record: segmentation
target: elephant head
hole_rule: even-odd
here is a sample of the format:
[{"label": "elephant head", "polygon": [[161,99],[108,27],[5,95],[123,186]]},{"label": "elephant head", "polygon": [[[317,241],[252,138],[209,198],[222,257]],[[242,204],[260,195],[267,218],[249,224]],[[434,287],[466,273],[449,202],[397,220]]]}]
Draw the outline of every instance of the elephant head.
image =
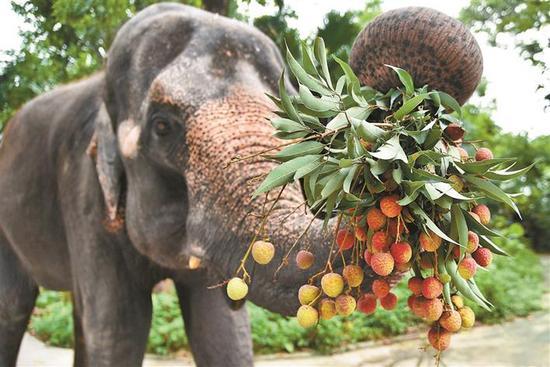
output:
[{"label": "elephant head", "polygon": [[[124,211],[126,232],[137,250],[161,266],[176,270],[186,268],[191,257],[200,259],[215,283],[232,276],[260,224],[260,217],[278,193],[252,198],[258,179],[276,164],[260,157],[229,164],[233,158],[253,155],[281,145],[268,121],[274,108],[264,93],[276,94],[278,80],[284,67],[280,53],[273,42],[257,30],[238,22],[183,5],[157,4],[142,11],[120,29],[109,52],[106,70],[103,116],[96,130],[98,149],[97,169],[110,220]],[[308,233],[300,242],[300,246],[310,246],[318,259],[310,271],[299,271],[291,261],[274,279],[274,272],[291,246],[312,219],[312,215],[307,209],[293,210],[304,202],[299,184],[287,185],[267,222],[264,233],[276,247],[276,258],[267,266],[247,264],[252,276],[250,299],[261,306],[285,314],[296,311],[296,288],[322,267],[329,253],[334,222],[325,233],[319,220],[314,220]],[[377,53],[365,43],[371,33],[365,30],[358,39],[352,54],[352,62],[363,82],[370,83],[370,76],[378,78],[378,65],[365,64],[364,57]],[[419,56],[410,60],[411,64],[400,65],[401,58],[386,60],[373,58],[378,64],[391,63],[397,66],[412,66],[425,60]],[[425,67],[435,76],[446,75],[444,68],[432,69]],[[432,12],[410,8],[405,14]],[[450,52],[451,56],[469,59],[469,55]],[[414,31],[399,28],[401,37]],[[376,46],[383,55],[389,54],[381,44]],[[389,45],[394,41],[391,35],[384,35]],[[416,50],[415,41],[411,39],[410,50]],[[419,53],[425,55],[429,50],[423,48]],[[450,23],[449,33],[457,23]],[[459,37],[458,46],[466,44]]]}]

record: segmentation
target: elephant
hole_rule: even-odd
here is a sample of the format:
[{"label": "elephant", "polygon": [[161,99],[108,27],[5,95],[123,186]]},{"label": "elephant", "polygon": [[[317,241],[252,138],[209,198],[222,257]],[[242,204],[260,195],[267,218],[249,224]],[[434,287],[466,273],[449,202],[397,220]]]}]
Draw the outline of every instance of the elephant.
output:
[{"label": "elephant", "polygon": [[[87,78],[54,89],[24,104],[7,124],[0,147],[0,367],[15,366],[19,348],[40,287],[71,292],[74,312],[74,366],[141,366],[151,321],[151,290],[161,279],[173,279],[194,359],[198,366],[252,366],[253,356],[249,322],[243,302],[230,301],[223,288],[214,285],[232,277],[260,223],[259,215],[276,194],[252,197],[256,181],[276,164],[261,156],[236,162],[233,158],[255,155],[280,144],[267,120],[276,108],[264,94],[276,94],[284,63],[275,43],[252,26],[181,4],[159,3],[142,10],[120,28],[107,55],[103,70]],[[298,307],[296,289],[323,266],[320,260],[328,257],[335,219],[330,220],[327,232],[308,210],[294,210],[304,202],[300,184],[288,184],[266,222],[266,234],[277,249],[274,261],[264,266],[247,263],[252,275],[248,299],[256,304],[284,315],[292,315]],[[312,268],[304,272],[291,263],[275,276],[275,270],[307,224],[312,221],[311,229],[299,244],[310,246],[318,259]],[[366,46],[358,39],[359,47],[352,52],[352,64],[361,66],[359,51]],[[368,289],[374,277],[369,273],[364,284]],[[411,15],[423,8],[411,8],[404,13]],[[363,81],[365,73],[356,70]]]}]

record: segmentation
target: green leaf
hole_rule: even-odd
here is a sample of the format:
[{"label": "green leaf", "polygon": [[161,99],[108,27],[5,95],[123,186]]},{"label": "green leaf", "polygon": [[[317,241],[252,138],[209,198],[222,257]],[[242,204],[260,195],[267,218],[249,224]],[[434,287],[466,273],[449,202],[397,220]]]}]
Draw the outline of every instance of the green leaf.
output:
[{"label": "green leaf", "polygon": [[388,132],[378,127],[373,124],[366,121],[367,120],[362,120],[351,118],[351,122],[354,130],[358,136],[362,138],[368,142],[375,142],[379,139],[383,139],[388,136]]},{"label": "green leaf", "polygon": [[463,213],[469,227],[470,228],[479,235],[494,236],[503,237],[502,235],[488,228],[479,222],[473,217],[470,214],[470,213],[464,210]]},{"label": "green leaf", "polygon": [[326,230],[328,223],[329,220],[332,214],[332,212],[335,206],[338,195],[337,191],[327,198],[326,202],[325,211],[326,213],[323,224],[323,228]]},{"label": "green leaf", "polygon": [[509,171],[510,167],[504,170],[494,171],[488,171],[483,175],[488,178],[493,180],[504,181],[516,178],[522,176],[530,170],[535,164],[534,163],[524,168],[514,171]]},{"label": "green leaf", "polygon": [[315,53],[320,63],[323,74],[326,82],[329,87],[332,88],[332,83],[328,66],[326,55],[326,51],[324,41],[321,37],[317,37],[315,41]]},{"label": "green leaf", "polygon": [[467,201],[470,200],[474,200],[461,194],[455,190],[453,188],[450,184],[442,182],[436,182],[432,184],[437,190],[450,197],[454,199]]},{"label": "green leaf", "polygon": [[511,158],[497,158],[491,159],[481,161],[471,162],[455,162],[455,164],[468,173],[476,174],[480,174],[482,175],[492,168],[496,167],[503,164],[512,162],[515,160]]},{"label": "green leaf", "polygon": [[304,131],[307,129],[300,123],[296,122],[296,121],[284,118],[274,118],[270,120],[271,123],[274,128],[280,131],[287,132],[291,132]]},{"label": "green leaf", "polygon": [[315,111],[324,111],[328,110],[339,111],[339,103],[330,100],[318,98],[313,95],[308,88],[301,84],[299,84],[299,93],[301,100],[305,106]]},{"label": "green leaf", "polygon": [[[464,248],[468,248],[468,228],[462,210],[458,204],[453,204],[451,207],[451,222],[453,222],[457,231],[459,245]],[[462,253],[465,250],[461,250]]]},{"label": "green leaf", "polygon": [[498,187],[489,181],[484,179],[469,175],[466,175],[462,177],[468,182],[484,193],[489,197],[493,199],[504,203],[511,207],[518,215],[521,219],[521,215],[516,205],[509,195],[507,194]]},{"label": "green leaf", "polygon": [[428,95],[426,94],[419,94],[406,101],[393,115],[396,120],[401,120],[404,116],[408,114],[412,111],[420,104],[425,100]]},{"label": "green leaf", "polygon": [[458,272],[457,265],[453,259],[447,261],[445,265],[449,275],[451,276],[452,282],[459,292],[465,297],[473,301],[488,311],[491,311],[491,309],[482,299],[478,297],[470,287],[470,285],[462,278]]},{"label": "green leaf", "polygon": [[326,184],[323,188],[321,192],[321,198],[326,198],[332,194],[337,191],[341,191],[342,189],[343,183],[348,173],[349,169],[341,169],[336,172],[330,175],[330,179],[328,180]]},{"label": "green leaf", "polygon": [[302,84],[306,86],[310,89],[324,95],[329,95],[333,94],[331,90],[324,86],[316,79],[307,73],[302,67],[295,59],[287,47],[286,59],[290,69],[298,81]]},{"label": "green leaf", "polygon": [[311,48],[307,46],[305,42],[303,41],[301,42],[302,58],[302,63],[304,70],[308,73],[313,76],[318,76],[318,72],[316,66],[315,67],[314,57]]},{"label": "green leaf", "polygon": [[288,115],[290,119],[301,122],[301,119],[292,103],[290,98],[287,93],[284,80],[284,71],[283,71],[280,78],[279,83],[279,92],[284,110]]},{"label": "green leaf", "polygon": [[291,145],[290,145],[274,155],[273,157],[280,160],[285,161],[300,156],[310,155],[320,153],[324,149],[325,145],[316,141],[306,141]]},{"label": "green leaf", "polygon": [[354,179],[356,174],[359,167],[358,165],[353,165],[347,174],[343,184],[343,191],[346,193],[351,194],[351,190],[353,182]]},{"label": "green leaf", "polygon": [[419,206],[415,203],[412,203],[408,206],[412,209],[415,214],[421,217],[425,220],[427,227],[437,235],[443,239],[454,244],[459,244],[444,233]]},{"label": "green leaf", "polygon": [[492,252],[496,254],[506,256],[510,256],[507,252],[494,243],[490,238],[484,235],[480,235],[479,237],[480,243],[483,247],[487,248]]},{"label": "green leaf", "polygon": [[370,108],[365,108],[356,106],[348,109],[344,112],[339,113],[327,124],[326,128],[330,130],[336,130],[346,126],[350,123],[349,119],[354,118],[362,120],[368,117],[372,111]]},{"label": "green leaf", "polygon": [[451,109],[457,113],[460,117],[462,117],[462,113],[460,105],[453,97],[446,93],[440,91],[439,94],[440,100],[442,105]]},{"label": "green leaf", "polygon": [[399,139],[399,135],[395,135],[387,141],[374,152],[369,153],[371,156],[379,159],[392,161],[393,160],[400,160],[404,162],[404,163],[408,163],[407,157],[400,144]]},{"label": "green leaf", "polygon": [[345,86],[346,82],[346,77],[347,76],[343,75],[338,79],[336,86],[336,93],[338,94],[342,94],[344,86]]},{"label": "green leaf", "polygon": [[[327,163],[322,159],[321,159],[314,161],[307,164],[299,168],[296,172],[294,176],[294,180],[296,181],[307,175],[311,175],[317,170]],[[318,171],[317,174],[319,173]]]},{"label": "green leaf", "polygon": [[352,85],[355,84],[359,87],[360,86],[360,82],[359,80],[349,65],[345,62],[339,58],[335,56],[333,56],[333,58],[340,66],[345,75],[348,82],[348,85]]},{"label": "green leaf", "polygon": [[405,87],[406,93],[411,96],[414,92],[414,85],[412,77],[408,72],[403,69],[386,64],[384,65],[394,70],[397,74],[401,82]]},{"label": "green leaf", "polygon": [[320,158],[320,155],[308,155],[310,156],[297,157],[274,168],[270,172],[264,180],[256,190],[253,195],[255,197],[262,193],[269,191],[274,188],[288,183],[293,181],[293,177],[295,173],[299,168]]}]

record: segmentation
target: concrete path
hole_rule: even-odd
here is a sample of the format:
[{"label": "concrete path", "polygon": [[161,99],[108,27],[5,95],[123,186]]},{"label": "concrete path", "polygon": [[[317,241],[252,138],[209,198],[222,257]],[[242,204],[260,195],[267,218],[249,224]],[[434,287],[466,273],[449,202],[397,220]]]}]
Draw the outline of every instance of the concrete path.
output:
[{"label": "concrete path", "polygon": [[[453,338],[451,348],[443,354],[441,366],[456,367],[471,367],[475,366],[492,367],[550,367],[550,271],[545,281],[546,293],[544,297],[544,310],[529,317],[517,319],[500,325],[488,326],[476,326],[472,330],[456,334]],[[256,367],[411,367],[434,366],[433,352],[430,348],[422,350],[426,343],[424,331],[382,341],[363,343],[354,346],[353,350],[329,356],[318,356],[307,353],[286,354],[265,356],[256,358]],[[72,350],[60,348],[49,347],[27,334],[24,339],[17,367],[67,367],[72,365]],[[188,367],[193,366],[191,357],[181,357],[177,359],[165,359],[147,355],[144,367]],[[542,260],[546,269],[550,269],[550,257],[545,256]]]}]

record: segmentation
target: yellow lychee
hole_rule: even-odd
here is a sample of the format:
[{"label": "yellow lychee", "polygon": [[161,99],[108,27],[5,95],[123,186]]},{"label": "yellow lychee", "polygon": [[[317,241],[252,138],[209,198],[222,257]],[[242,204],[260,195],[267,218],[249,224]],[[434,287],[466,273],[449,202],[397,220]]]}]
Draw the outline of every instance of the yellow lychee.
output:
[{"label": "yellow lychee", "polygon": [[326,273],[321,279],[321,286],[324,293],[328,296],[334,298],[341,294],[343,290],[344,286],[344,280],[340,274],[334,273]]},{"label": "yellow lychee", "polygon": [[298,297],[301,305],[307,305],[314,301],[320,294],[320,289],[314,285],[310,285],[306,284],[306,285],[301,286],[298,292]]},{"label": "yellow lychee", "polygon": [[344,316],[348,316],[355,310],[356,306],[356,301],[352,296],[348,295],[341,295],[336,298],[335,303],[336,307],[336,311],[339,315]]},{"label": "yellow lychee", "polygon": [[229,298],[235,301],[237,301],[245,298],[248,292],[248,286],[242,278],[234,277],[228,282],[226,291]]},{"label": "yellow lychee", "polygon": [[252,255],[255,261],[259,264],[264,265],[269,263],[274,257],[275,249],[272,243],[265,241],[257,241],[253,243],[252,251]]},{"label": "yellow lychee", "polygon": [[324,320],[328,320],[335,316],[336,314],[336,305],[334,301],[330,299],[326,298],[325,298],[320,301],[318,306],[319,314],[320,318]]},{"label": "yellow lychee", "polygon": [[309,328],[315,326],[318,322],[318,314],[317,310],[313,307],[308,305],[301,305],[297,312],[297,320],[300,325],[305,328]]},{"label": "yellow lychee", "polygon": [[358,287],[362,282],[364,278],[364,273],[361,267],[356,265],[346,265],[343,270],[343,276],[347,283],[350,287]]}]

